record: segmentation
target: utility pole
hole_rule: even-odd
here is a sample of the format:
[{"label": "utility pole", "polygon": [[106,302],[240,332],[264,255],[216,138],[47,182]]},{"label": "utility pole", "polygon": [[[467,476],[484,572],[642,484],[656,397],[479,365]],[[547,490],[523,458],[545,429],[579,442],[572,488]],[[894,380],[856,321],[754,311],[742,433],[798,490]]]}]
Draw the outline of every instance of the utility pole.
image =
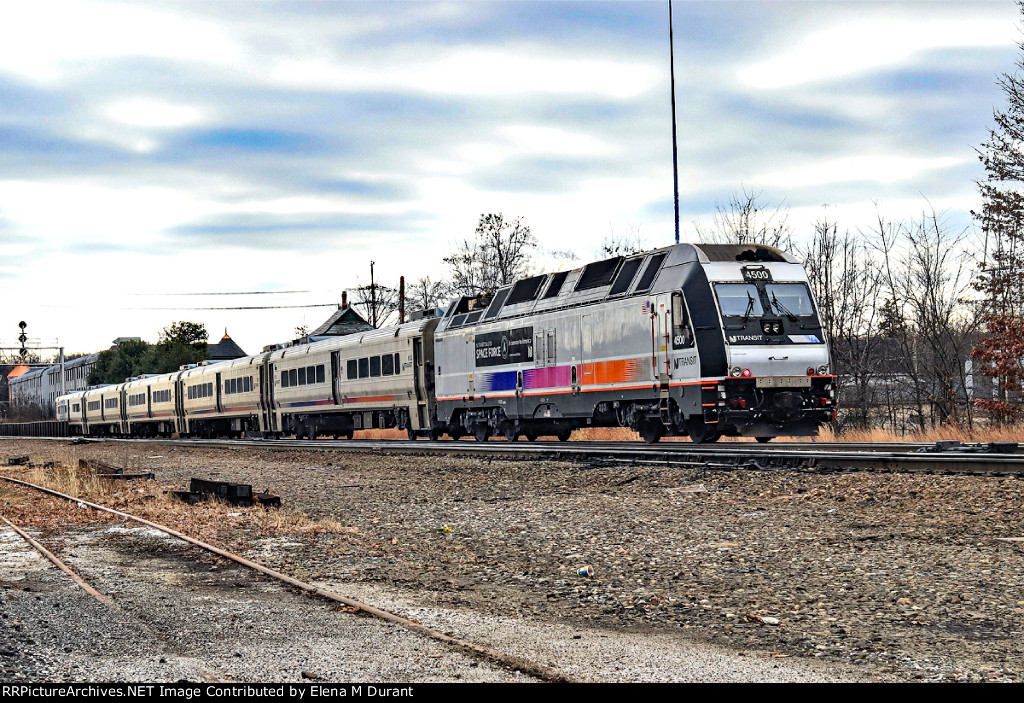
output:
[{"label": "utility pole", "polygon": [[670,83],[671,95],[672,129],[673,170],[674,186],[674,211],[675,233],[675,243],[678,244],[680,240],[679,217],[678,160],[676,126],[676,112],[674,66],[674,52],[672,6],[672,0],[668,0],[669,12],[670,59]]},{"label": "utility pole", "polygon": [[371,278],[370,291],[371,297],[370,314],[372,319],[371,323],[375,329],[377,325],[376,287],[374,280],[374,270],[375,262],[371,261],[370,263],[371,273]]}]

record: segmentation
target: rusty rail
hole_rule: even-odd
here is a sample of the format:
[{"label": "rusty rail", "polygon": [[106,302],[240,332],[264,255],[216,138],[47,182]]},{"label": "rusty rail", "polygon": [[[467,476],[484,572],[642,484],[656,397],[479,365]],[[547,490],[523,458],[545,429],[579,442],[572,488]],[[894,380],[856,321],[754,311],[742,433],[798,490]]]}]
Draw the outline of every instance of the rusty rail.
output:
[{"label": "rusty rail", "polygon": [[464,652],[499,664],[504,667],[513,669],[547,682],[572,682],[570,678],[562,672],[543,665],[500,652],[447,634],[404,618],[396,614],[309,584],[263,565],[194,538],[158,523],[27,482],[0,475],[2,480],[45,493],[127,519],[153,528],[294,587],[312,595],[342,604],[386,621],[401,625],[414,632],[444,643]]},{"label": "rusty rail", "polygon": [[45,547],[22,530],[5,517],[1,519],[19,535],[30,545],[50,561],[58,568],[65,573],[79,586],[87,593],[106,605],[112,605],[111,600],[105,595],[96,590],[91,586],[61,560],[49,551]]}]

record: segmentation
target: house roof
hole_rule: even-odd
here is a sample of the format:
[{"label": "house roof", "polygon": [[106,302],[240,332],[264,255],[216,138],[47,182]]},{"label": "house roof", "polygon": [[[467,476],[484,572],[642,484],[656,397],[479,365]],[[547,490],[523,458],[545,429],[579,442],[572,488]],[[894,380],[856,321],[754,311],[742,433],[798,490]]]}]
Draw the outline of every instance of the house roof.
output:
[{"label": "house roof", "polygon": [[342,305],[320,326],[309,333],[308,337],[323,336],[341,336],[375,329],[347,303]]},{"label": "house roof", "polygon": [[228,360],[246,356],[246,354],[230,337],[225,329],[225,334],[217,344],[207,345],[207,354],[210,361],[217,361]]}]

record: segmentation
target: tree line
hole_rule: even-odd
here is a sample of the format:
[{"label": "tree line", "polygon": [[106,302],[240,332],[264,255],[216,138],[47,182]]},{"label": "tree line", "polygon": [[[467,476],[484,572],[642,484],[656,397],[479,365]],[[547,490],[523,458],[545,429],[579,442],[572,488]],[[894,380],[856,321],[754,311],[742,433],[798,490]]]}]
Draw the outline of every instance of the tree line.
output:
[{"label": "tree line", "polygon": [[207,359],[208,333],[203,323],[179,321],[165,327],[160,333],[156,345],[139,340],[127,340],[101,352],[87,380],[90,386],[123,382],[127,379],[142,375],[167,373],[178,370],[182,365],[194,364]]}]

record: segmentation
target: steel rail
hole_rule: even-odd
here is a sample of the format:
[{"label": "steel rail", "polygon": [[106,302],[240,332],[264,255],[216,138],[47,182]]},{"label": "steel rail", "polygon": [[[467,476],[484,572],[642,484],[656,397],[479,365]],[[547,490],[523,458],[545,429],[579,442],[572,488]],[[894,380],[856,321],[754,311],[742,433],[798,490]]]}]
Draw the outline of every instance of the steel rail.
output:
[{"label": "steel rail", "polygon": [[442,632],[407,619],[394,613],[307,583],[236,554],[207,543],[168,527],[128,513],[94,503],[24,481],[0,475],[0,479],[124,518],[156,529],[198,547],[318,597],[345,605],[383,620],[397,624],[419,634],[446,644],[464,652],[497,663],[504,667],[517,670],[544,681],[553,682],[573,682],[570,678],[562,672],[543,665],[497,651]]},{"label": "steel rail", "polygon": [[627,463],[638,462],[672,465],[705,465],[709,468],[843,470],[927,473],[1024,475],[1024,454],[993,454],[964,452],[850,451],[811,448],[807,449],[770,448],[752,443],[738,442],[716,445],[699,445],[687,442],[662,443],[654,445],[638,443],[550,442],[509,442],[374,440],[268,440],[264,439],[218,440],[183,439],[175,440],[135,440],[115,439],[114,442],[164,442],[179,446],[212,447],[256,447],[273,450],[322,450],[356,453],[432,455],[436,453],[497,458]]},{"label": "steel rail", "polygon": [[973,453],[965,451],[923,452],[918,450],[934,445],[913,444],[851,445],[836,443],[779,444],[771,446],[749,442],[731,442],[711,445],[686,442],[665,442],[649,445],[638,442],[547,442],[383,440],[205,439],[140,439],[106,438],[98,441],[122,443],[151,443],[210,448],[250,447],[279,451],[299,451],[306,450],[357,453],[431,455],[440,454],[513,459],[629,463],[659,463],[665,466],[698,464],[713,468],[836,470],[1024,475],[1024,453],[1006,454]]},{"label": "steel rail", "polygon": [[99,592],[45,547],[5,517],[0,518],[30,545],[67,575],[80,587],[87,593],[106,605],[113,605],[112,601],[105,595]]}]

